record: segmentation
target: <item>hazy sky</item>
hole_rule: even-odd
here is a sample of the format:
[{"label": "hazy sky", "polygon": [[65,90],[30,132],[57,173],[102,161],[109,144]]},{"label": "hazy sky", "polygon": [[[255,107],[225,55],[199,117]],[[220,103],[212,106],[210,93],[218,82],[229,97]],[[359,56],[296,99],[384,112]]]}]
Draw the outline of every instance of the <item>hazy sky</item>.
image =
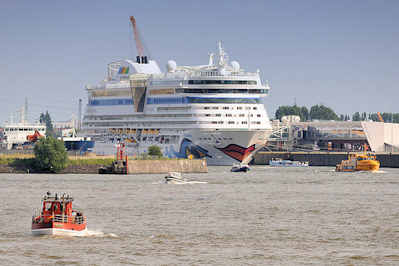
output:
[{"label": "hazy sky", "polygon": [[240,61],[240,66],[253,72],[260,68],[263,80],[268,80],[272,88],[265,105],[271,117],[278,106],[296,103],[307,107],[322,103],[332,108],[339,114],[351,114],[356,111],[377,112],[398,112],[399,56],[399,1],[368,0],[348,1],[295,1],[188,1],[83,1],[79,0],[59,1],[22,1],[2,1],[0,8],[0,102],[0,125],[22,106],[26,96],[29,102],[29,116],[31,120],[38,119],[40,112],[49,111],[55,121],[69,120],[73,112],[77,114],[79,98],[87,99],[84,85],[97,83],[105,77],[107,63],[116,60],[135,57],[136,53],[129,18],[130,14],[135,16],[141,33],[151,54],[163,69],[168,59],[174,59],[178,64],[187,65],[207,64],[209,51],[215,51],[217,41],[222,40],[230,59]]}]

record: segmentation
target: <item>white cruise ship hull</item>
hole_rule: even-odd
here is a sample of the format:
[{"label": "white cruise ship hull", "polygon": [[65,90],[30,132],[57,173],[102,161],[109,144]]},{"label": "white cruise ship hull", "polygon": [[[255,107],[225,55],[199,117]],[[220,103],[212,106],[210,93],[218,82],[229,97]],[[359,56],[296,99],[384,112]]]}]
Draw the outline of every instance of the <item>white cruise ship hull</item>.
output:
[{"label": "white cruise ship hull", "polygon": [[257,148],[265,144],[269,136],[271,131],[267,130],[230,130],[226,131],[212,130],[201,130],[187,130],[182,135],[178,130],[174,136],[169,129],[170,139],[161,138],[150,134],[141,136],[139,141],[137,137],[126,135],[124,140],[119,136],[101,141],[96,141],[94,152],[99,155],[108,155],[115,154],[117,143],[121,142],[126,144],[127,154],[131,156],[136,156],[147,152],[150,146],[155,145],[160,147],[165,157],[172,158],[206,158],[208,165],[231,165],[234,163],[240,162],[244,159]]}]

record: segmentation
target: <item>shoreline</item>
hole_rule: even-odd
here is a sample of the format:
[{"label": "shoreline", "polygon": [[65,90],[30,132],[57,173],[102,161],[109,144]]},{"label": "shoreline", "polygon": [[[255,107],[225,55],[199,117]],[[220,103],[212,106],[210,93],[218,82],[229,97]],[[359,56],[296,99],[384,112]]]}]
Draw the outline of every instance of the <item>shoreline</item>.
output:
[{"label": "shoreline", "polygon": [[[128,166],[128,174],[153,174],[173,172],[192,173],[207,173],[208,171],[207,164],[205,159],[170,159],[166,158],[156,159],[132,159],[129,160]],[[78,157],[70,157],[67,166],[58,173],[50,173],[51,174],[99,174],[99,169],[109,167],[114,160],[114,158]],[[35,174],[50,174],[49,172],[36,171],[32,165],[33,156],[28,157],[24,155],[20,157],[15,155],[11,157],[2,155],[0,155],[0,173],[17,173],[24,174],[28,173]]]}]

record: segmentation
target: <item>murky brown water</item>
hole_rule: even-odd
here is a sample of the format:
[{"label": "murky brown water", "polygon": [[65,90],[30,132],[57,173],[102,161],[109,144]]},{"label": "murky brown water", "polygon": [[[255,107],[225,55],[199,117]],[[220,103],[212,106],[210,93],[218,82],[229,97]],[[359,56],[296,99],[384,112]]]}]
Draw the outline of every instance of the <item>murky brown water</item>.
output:
[{"label": "murky brown water", "polygon": [[[0,174],[0,265],[7,265],[89,265],[113,265],[126,264],[151,265],[399,265],[399,169],[385,169],[380,173],[335,173],[332,168],[308,168],[304,169],[270,168],[257,166],[248,174],[230,173],[228,167],[210,167],[210,173],[184,175],[210,183],[206,184],[176,185],[159,184],[164,175],[111,176],[107,175],[23,175]],[[87,214],[90,237],[31,237],[30,226],[32,210],[39,207],[41,196],[48,190],[70,192],[75,198],[75,204]]]}]

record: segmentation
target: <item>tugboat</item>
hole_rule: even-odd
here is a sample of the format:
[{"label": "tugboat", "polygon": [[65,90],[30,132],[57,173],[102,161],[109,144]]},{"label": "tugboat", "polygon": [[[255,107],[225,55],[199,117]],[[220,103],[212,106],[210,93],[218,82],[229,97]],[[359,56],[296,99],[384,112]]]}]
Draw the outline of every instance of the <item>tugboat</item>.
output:
[{"label": "tugboat", "polygon": [[365,171],[378,171],[380,166],[380,162],[377,160],[375,155],[368,153],[364,153],[366,154],[349,154],[347,160],[342,160],[340,164],[336,165],[336,171],[339,172],[344,172]]},{"label": "tugboat", "polygon": [[38,213],[32,216],[32,235],[55,235],[78,236],[83,234],[86,230],[86,217],[83,216],[82,212],[75,210],[72,207],[73,198],[69,194],[63,193],[60,197],[56,192],[54,196],[48,191],[42,200],[42,207]]}]

